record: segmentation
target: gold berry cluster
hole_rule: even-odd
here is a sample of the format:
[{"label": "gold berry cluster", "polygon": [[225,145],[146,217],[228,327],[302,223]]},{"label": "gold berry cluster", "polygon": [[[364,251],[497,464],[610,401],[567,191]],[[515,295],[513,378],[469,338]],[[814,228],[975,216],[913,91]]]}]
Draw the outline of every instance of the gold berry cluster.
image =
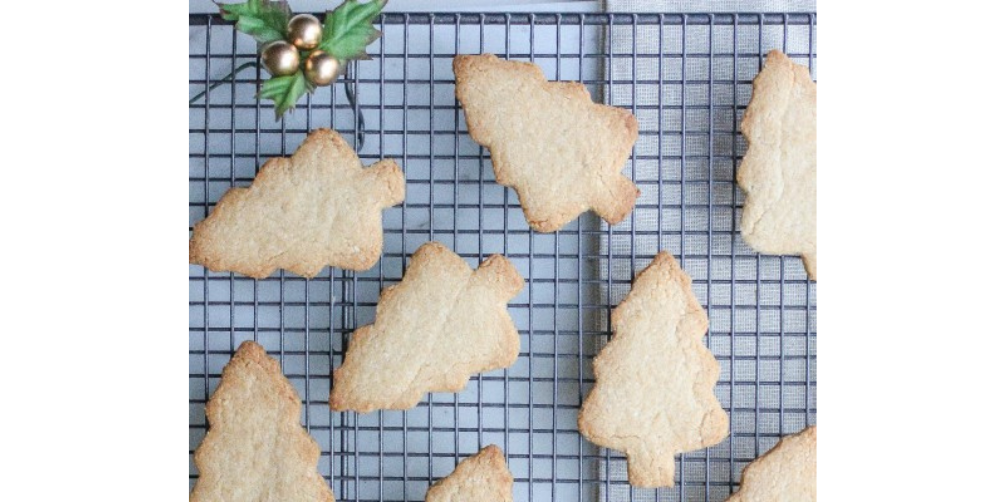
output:
[{"label": "gold berry cluster", "polygon": [[311,83],[318,86],[328,85],[334,81],[340,70],[338,60],[324,51],[318,48],[322,38],[322,24],[315,16],[308,14],[299,14],[292,17],[287,24],[286,40],[275,40],[262,46],[261,53],[263,63],[268,71],[275,76],[291,75],[299,71],[301,64],[301,51],[309,52],[303,63],[304,74]]}]

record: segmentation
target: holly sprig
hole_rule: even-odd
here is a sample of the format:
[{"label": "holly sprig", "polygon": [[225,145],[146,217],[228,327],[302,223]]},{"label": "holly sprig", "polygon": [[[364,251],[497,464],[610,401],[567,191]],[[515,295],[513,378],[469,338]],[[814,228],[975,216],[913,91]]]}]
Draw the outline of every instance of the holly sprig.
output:
[{"label": "holly sprig", "polygon": [[[373,27],[373,22],[389,0],[371,0],[363,4],[357,0],[345,0],[341,5],[326,14],[323,24],[322,35],[318,48],[338,60],[340,68],[344,69],[348,60],[369,59],[366,47],[381,36],[380,32]],[[234,21],[236,29],[253,37],[261,46],[270,42],[286,39],[288,23],[292,14],[286,2],[279,0],[248,0],[242,3],[228,4],[219,4],[224,20]],[[270,99],[274,102],[277,121],[285,113],[293,108],[303,95],[313,92],[316,88],[305,75],[303,65],[312,51],[300,51],[301,67],[295,74],[283,76],[273,76],[263,84],[258,94],[259,98]]]},{"label": "holly sprig", "polygon": [[388,0],[375,0],[362,4],[355,0],[348,0],[325,17],[320,48],[342,62],[348,60],[370,58],[364,48],[380,37],[381,33],[372,26],[372,22],[386,4]]},{"label": "holly sprig", "polygon": [[279,76],[275,76],[264,82],[258,94],[258,98],[270,99],[274,101],[276,112],[276,119],[279,120],[284,112],[294,108],[298,100],[307,92],[313,92],[314,87],[307,79],[303,71],[299,71],[293,75]]},{"label": "holly sprig", "polygon": [[236,29],[253,37],[261,44],[286,39],[287,24],[291,16],[290,9],[286,1],[250,0],[243,3],[235,4],[218,4],[220,8],[223,19],[236,22]]}]

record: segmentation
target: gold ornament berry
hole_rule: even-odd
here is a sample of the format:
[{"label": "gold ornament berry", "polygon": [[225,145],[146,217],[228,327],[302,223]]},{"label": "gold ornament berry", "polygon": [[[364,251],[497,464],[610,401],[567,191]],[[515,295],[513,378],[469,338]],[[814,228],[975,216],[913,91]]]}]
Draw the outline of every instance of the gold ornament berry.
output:
[{"label": "gold ornament berry", "polygon": [[318,86],[323,86],[328,85],[335,80],[339,72],[340,66],[339,61],[327,53],[321,50],[316,50],[309,55],[304,66],[304,72],[308,79],[314,84]]},{"label": "gold ornament berry", "polygon": [[322,24],[315,16],[308,14],[298,14],[290,19],[287,26],[287,37],[290,43],[302,50],[310,50],[314,49],[320,44],[322,36]]},{"label": "gold ornament berry", "polygon": [[284,76],[294,74],[299,70],[300,58],[298,50],[292,45],[284,41],[279,40],[268,43],[262,49],[262,61],[267,70],[274,76]]}]

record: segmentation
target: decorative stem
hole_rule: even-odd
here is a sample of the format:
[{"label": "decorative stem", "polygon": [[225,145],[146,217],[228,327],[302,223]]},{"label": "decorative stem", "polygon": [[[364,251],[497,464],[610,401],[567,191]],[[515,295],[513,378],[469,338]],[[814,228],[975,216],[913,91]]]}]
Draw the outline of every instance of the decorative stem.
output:
[{"label": "decorative stem", "polygon": [[[359,83],[355,80],[355,62],[347,67],[347,71],[346,78],[342,81],[349,106],[356,123],[356,147],[357,151],[361,150],[365,143],[365,120],[362,113],[358,108],[356,98],[355,85]],[[235,78],[242,71],[248,68],[257,66],[258,62],[246,62],[236,68],[227,75],[211,84],[206,90],[200,92],[190,99],[189,104],[191,105],[217,87]],[[353,81],[353,85],[349,84]]]},{"label": "decorative stem", "polygon": [[206,95],[211,91],[220,85],[229,81],[236,77],[237,74],[245,69],[257,66],[257,62],[253,61],[251,62],[247,62],[237,67],[227,75],[214,83],[205,90],[200,92],[190,99],[189,105],[194,104],[198,99]]},{"label": "decorative stem", "polygon": [[356,63],[348,65],[346,77],[343,81],[345,91],[348,103],[356,121],[356,151],[361,151],[365,143],[365,121],[362,113],[358,108],[356,99],[355,86],[350,86],[348,82],[352,81],[358,83],[355,78]]}]

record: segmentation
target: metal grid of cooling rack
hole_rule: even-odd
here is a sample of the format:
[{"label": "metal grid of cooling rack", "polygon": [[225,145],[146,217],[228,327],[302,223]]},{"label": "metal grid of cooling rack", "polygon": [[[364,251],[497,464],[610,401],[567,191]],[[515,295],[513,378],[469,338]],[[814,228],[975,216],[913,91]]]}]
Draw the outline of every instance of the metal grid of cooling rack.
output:
[{"label": "metal grid of cooling rack", "polygon": [[[281,272],[260,281],[190,265],[190,484],[197,478],[191,454],[205,435],[205,404],[233,350],[245,339],[256,339],[276,358],[305,401],[303,422],[323,451],[319,467],[340,501],[422,501],[428,486],[486,443],[501,445],[515,479],[515,500],[723,500],[736,488],[742,468],[784,436],[816,422],[816,285],[807,280],[798,257],[757,256],[736,232],[744,195],[732,183],[746,144],[737,129],[763,54],[778,46],[815,71],[815,14],[387,14],[379,19],[384,37],[369,48],[374,59],[353,65],[343,84],[319,90],[291,115],[276,123],[270,105],[254,98],[263,73],[250,69],[190,106],[189,225],[204,218],[227,188],[248,185],[266,158],[290,154],[312,128],[331,127],[341,132],[367,165],[381,157],[395,158],[406,172],[406,203],[384,212],[385,248],[378,266],[361,274],[328,268],[311,281]],[[628,292],[632,276],[660,249],[670,250],[693,278],[695,292],[710,314],[708,343],[723,369],[715,392],[731,417],[731,436],[718,446],[678,458],[678,483],[673,489],[645,490],[628,487],[623,455],[593,446],[578,435],[575,416],[593,381],[591,359],[609,338],[609,312]],[[538,63],[549,78],[584,82],[595,99],[631,109],[640,120],[640,137],[627,170],[643,192],[631,217],[613,228],[589,214],[552,235],[530,232],[513,192],[494,183],[489,153],[471,141],[454,97],[453,55],[483,52]],[[494,252],[506,255],[528,280],[528,286],[508,307],[521,335],[521,354],[513,368],[477,375],[461,394],[431,394],[413,410],[333,414],[327,406],[332,374],[355,327],[372,322],[379,290],[400,280],[411,252],[428,240],[441,241],[474,265]],[[256,60],[254,43],[214,15],[190,16],[190,94],[194,96],[241,64]]]}]

